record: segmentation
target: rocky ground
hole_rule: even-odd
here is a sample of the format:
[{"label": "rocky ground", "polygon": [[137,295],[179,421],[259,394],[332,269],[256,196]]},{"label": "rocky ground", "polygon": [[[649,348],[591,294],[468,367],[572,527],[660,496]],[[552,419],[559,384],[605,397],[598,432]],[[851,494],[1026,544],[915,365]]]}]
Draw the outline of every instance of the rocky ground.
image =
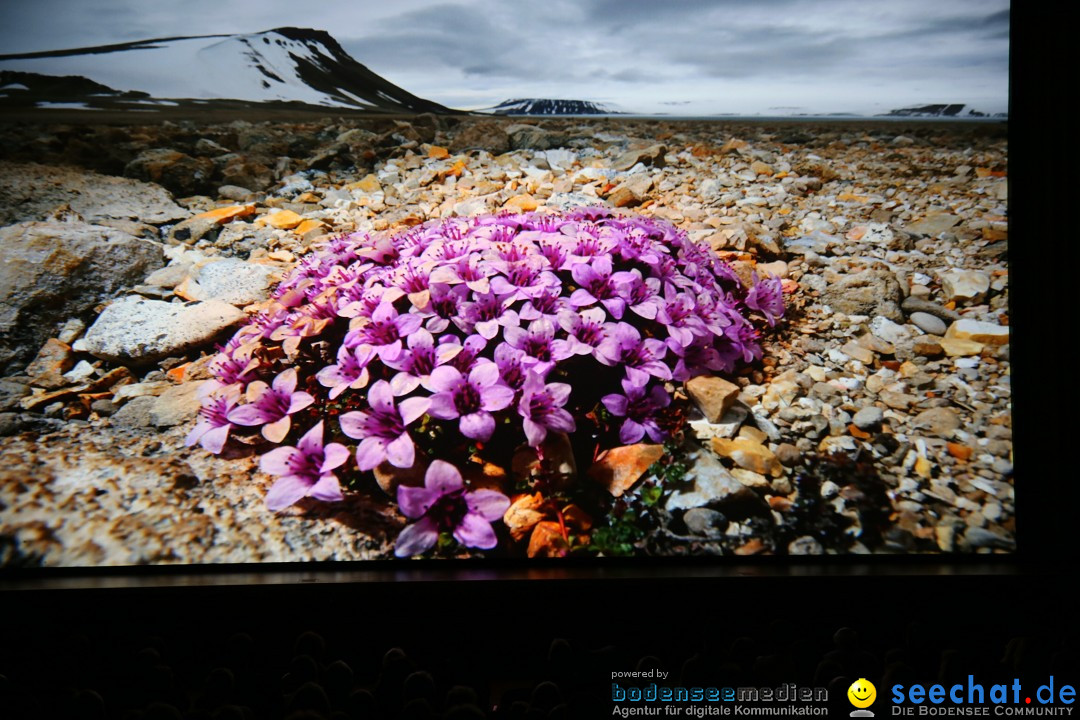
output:
[{"label": "rocky ground", "polygon": [[[219,457],[183,445],[198,408],[196,389],[214,344],[256,310],[280,275],[330,233],[395,230],[444,216],[604,204],[666,219],[723,254],[747,280],[753,271],[784,277],[789,316],[765,341],[765,363],[735,378],[703,380],[685,389],[695,405],[678,458],[686,467],[646,503],[655,522],[647,537],[632,539],[635,551],[702,554],[943,551],[990,552],[1014,550],[1007,253],[1007,153],[1004,124],[874,122],[762,124],[595,119],[520,121],[422,116],[406,121],[393,119],[135,126],[15,124],[0,128],[0,554],[2,565],[85,565],[385,558],[403,521],[376,488],[335,505],[302,505],[275,517],[262,503],[271,479],[257,471],[256,458],[239,451]],[[645,477],[624,494],[631,507],[660,479]],[[856,463],[817,459],[835,451]]]}]

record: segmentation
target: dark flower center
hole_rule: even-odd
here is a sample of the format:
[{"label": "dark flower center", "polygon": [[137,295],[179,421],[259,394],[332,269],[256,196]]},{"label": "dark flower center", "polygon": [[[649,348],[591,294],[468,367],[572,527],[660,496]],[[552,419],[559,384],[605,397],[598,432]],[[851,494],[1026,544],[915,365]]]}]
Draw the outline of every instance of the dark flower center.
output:
[{"label": "dark flower center", "polygon": [[440,532],[453,530],[457,528],[468,513],[468,506],[464,497],[465,489],[461,488],[441,496],[429,509],[426,514],[435,522]]},{"label": "dark flower center", "polygon": [[455,407],[461,415],[471,414],[479,410],[481,406],[482,399],[479,389],[466,381],[461,383],[454,393],[454,399]]}]

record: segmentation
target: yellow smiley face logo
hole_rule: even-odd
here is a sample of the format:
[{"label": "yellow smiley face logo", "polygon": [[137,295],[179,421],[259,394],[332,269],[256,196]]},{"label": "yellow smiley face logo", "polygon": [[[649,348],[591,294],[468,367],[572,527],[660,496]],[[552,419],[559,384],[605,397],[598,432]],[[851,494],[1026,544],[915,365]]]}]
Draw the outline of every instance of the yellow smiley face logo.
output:
[{"label": "yellow smiley face logo", "polygon": [[857,708],[863,709],[868,707],[873,704],[876,698],[876,689],[874,685],[864,678],[860,678],[851,685],[848,690],[848,697],[851,704]]}]

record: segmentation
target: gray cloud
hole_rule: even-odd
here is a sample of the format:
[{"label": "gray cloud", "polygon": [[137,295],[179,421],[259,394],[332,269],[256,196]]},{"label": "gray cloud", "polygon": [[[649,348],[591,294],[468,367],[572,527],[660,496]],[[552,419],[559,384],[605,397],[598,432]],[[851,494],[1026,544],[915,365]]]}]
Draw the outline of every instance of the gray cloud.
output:
[{"label": "gray cloud", "polygon": [[794,105],[832,110],[879,107],[944,98],[956,102],[995,102],[1000,110],[1006,106],[1010,11],[1007,0],[894,0],[889,3],[868,3],[863,0],[589,0],[550,0],[543,5],[481,0],[397,0],[392,4],[363,0],[327,0],[314,4],[281,0],[40,0],[31,2],[0,2],[0,22],[5,29],[0,54],[120,42],[158,36],[250,32],[288,25],[326,29],[361,63],[414,93],[450,104],[492,105],[509,95],[574,97],[615,102],[635,108],[659,108],[663,103],[723,100],[725,107],[710,111],[763,111],[770,107]]}]

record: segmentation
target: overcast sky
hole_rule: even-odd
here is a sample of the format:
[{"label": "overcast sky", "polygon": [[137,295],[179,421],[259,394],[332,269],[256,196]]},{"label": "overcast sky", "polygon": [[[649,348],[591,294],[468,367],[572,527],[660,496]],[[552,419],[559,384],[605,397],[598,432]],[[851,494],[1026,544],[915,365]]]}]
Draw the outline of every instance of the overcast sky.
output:
[{"label": "overcast sky", "polygon": [[1008,109],[1009,2],[998,0],[553,0],[546,1],[329,0],[0,0],[0,54],[80,47],[166,36],[256,32],[284,25],[328,30],[359,62],[412,93],[452,107],[475,109],[515,97],[552,97],[612,103],[627,111],[679,114],[829,112],[874,113],[913,104],[959,102],[990,113]]}]

